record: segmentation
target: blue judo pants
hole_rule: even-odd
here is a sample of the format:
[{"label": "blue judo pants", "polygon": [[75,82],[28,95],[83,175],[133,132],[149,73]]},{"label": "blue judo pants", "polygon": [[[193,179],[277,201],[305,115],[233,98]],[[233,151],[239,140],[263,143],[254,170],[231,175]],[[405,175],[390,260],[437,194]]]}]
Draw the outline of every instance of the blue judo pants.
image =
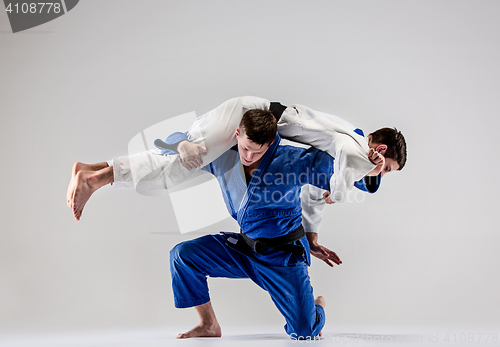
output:
[{"label": "blue judo pants", "polygon": [[233,249],[225,244],[226,239],[222,234],[208,235],[176,245],[170,252],[170,265],[175,307],[182,308],[197,306],[210,301],[207,277],[248,278],[269,293],[278,310],[282,313],[286,321],[284,328],[287,334],[294,338],[312,338],[320,334],[325,322],[325,313],[321,305],[315,305],[312,288],[308,273],[308,266],[304,261],[288,266],[272,266],[263,264]]}]

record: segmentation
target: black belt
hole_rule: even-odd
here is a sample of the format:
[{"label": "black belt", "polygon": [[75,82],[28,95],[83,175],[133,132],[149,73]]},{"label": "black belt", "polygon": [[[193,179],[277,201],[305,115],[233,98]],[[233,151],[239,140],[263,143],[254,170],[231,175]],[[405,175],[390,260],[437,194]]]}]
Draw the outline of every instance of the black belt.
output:
[{"label": "black belt", "polygon": [[298,255],[302,255],[304,250],[303,246],[293,245],[291,243],[301,239],[305,236],[305,232],[302,223],[298,228],[291,232],[285,235],[274,238],[261,238],[253,239],[249,237],[245,234],[241,232],[242,239],[245,243],[248,246],[256,252],[256,253],[261,254],[268,249],[275,249],[284,251],[292,253]]},{"label": "black belt", "polygon": [[276,102],[270,102],[270,111],[272,112],[276,119],[276,121],[279,121],[280,118],[283,113],[287,107],[287,106],[280,104],[282,103]]}]

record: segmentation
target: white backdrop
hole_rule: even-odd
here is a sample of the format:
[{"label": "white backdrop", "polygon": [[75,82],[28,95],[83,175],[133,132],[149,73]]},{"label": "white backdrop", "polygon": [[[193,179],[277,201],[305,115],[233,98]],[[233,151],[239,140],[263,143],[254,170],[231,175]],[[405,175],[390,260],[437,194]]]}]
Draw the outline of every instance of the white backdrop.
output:
[{"label": "white backdrop", "polygon": [[[297,103],[345,118],[368,133],[383,126],[395,126],[404,133],[408,144],[408,162],[403,171],[385,176],[380,192],[359,202],[329,206],[320,234],[320,242],[336,251],[345,263],[332,269],[315,259],[309,272],[316,295],[324,295],[327,301],[327,328],[333,332],[340,325],[444,326],[494,328],[500,324],[498,212],[496,174],[499,170],[497,136],[499,124],[500,94],[500,3],[496,1],[162,1],[86,0],[62,17],[38,27],[13,35],[5,12],[0,12],[0,140],[2,192],[0,202],[0,331],[56,331],[164,327],[178,323],[186,328],[197,323],[195,311],[174,309],[167,252],[180,241],[235,226],[229,221],[195,234],[180,235],[169,200],[105,187],[90,200],[79,223],[75,221],[64,200],[73,162],[100,162],[126,153],[129,140],[143,129],[173,116],[193,111],[200,115],[233,96],[254,95],[291,105]],[[281,332],[284,321],[266,294],[248,280],[210,280],[212,302],[222,326],[266,324]]]}]

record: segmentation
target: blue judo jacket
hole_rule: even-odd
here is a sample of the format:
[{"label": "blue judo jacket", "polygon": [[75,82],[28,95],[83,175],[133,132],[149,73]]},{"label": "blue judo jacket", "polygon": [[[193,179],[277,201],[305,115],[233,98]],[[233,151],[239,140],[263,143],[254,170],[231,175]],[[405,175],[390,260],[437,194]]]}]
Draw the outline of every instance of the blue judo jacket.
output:
[{"label": "blue judo jacket", "polygon": [[[272,238],[285,235],[299,227],[302,221],[302,211],[300,197],[301,187],[306,184],[311,184],[325,190],[330,190],[329,182],[333,172],[333,164],[334,160],[329,154],[311,147],[307,149],[279,145],[281,139],[278,134],[275,141],[271,144],[261,160],[257,169],[247,186],[244,173],[236,146],[202,169],[216,176],[219,183],[226,206],[231,216],[238,221],[241,231],[253,239],[260,238]],[[259,255],[251,250],[246,255],[268,264],[285,266],[291,263],[303,260],[310,264],[309,246],[305,237],[295,243],[305,248],[302,258],[283,251],[270,249]]]}]

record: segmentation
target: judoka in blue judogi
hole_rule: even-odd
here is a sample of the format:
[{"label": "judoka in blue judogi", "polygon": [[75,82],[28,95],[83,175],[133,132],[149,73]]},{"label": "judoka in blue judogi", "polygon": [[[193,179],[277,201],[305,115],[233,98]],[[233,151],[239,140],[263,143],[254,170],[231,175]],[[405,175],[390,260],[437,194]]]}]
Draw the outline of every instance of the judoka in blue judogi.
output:
[{"label": "judoka in blue judogi", "polygon": [[[325,313],[320,300],[315,303],[308,273],[310,262],[309,246],[302,226],[300,194],[302,185],[309,184],[328,191],[334,165],[333,158],[326,153],[314,148],[307,149],[280,145],[280,138],[276,131],[276,121],[269,111],[253,110],[246,113],[241,124],[244,129],[241,133],[237,130],[238,144],[203,169],[217,177],[229,213],[237,220],[242,233],[225,233],[205,236],[178,244],[170,252],[171,275],[176,308],[196,307],[202,319],[204,315],[218,326],[210,301],[206,277],[249,278],[269,293],[273,301],[286,320],[285,332],[293,337],[311,338],[318,335],[324,326]],[[243,125],[248,113],[252,113],[255,119],[267,119],[275,126],[265,125],[272,132],[276,139],[267,147],[251,140],[253,120],[247,126]],[[210,329],[198,326],[179,337],[207,336],[220,336],[220,327],[207,333]]]}]

